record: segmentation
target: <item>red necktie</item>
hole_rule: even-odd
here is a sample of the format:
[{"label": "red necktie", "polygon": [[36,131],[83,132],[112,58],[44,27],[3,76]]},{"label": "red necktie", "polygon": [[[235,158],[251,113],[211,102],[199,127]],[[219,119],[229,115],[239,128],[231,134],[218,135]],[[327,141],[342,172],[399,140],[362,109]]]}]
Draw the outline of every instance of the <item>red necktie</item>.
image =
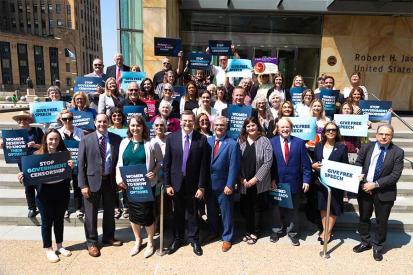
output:
[{"label": "red necktie", "polygon": [[284,141],[284,155],[286,165],[288,163],[289,151],[288,143],[288,139],[286,138]]},{"label": "red necktie", "polygon": [[219,148],[219,144],[220,140],[216,140],[213,151],[213,157],[215,158],[218,152]]},{"label": "red necktie", "polygon": [[117,67],[116,80],[116,82],[119,90],[120,87],[120,78],[121,76],[120,67]]}]

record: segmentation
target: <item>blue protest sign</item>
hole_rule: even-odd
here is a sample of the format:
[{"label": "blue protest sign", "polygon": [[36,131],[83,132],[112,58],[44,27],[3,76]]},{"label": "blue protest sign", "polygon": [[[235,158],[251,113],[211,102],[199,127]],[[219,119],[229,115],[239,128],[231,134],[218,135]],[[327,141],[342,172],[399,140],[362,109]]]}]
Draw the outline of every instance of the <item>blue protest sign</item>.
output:
[{"label": "blue protest sign", "polygon": [[35,185],[53,181],[60,181],[66,179],[70,177],[70,168],[68,164],[68,160],[70,160],[70,153],[67,151],[50,154],[32,155],[22,157],[21,161],[22,165],[22,170],[24,177],[24,181],[25,185]]},{"label": "blue protest sign", "polygon": [[65,145],[68,150],[71,154],[71,158],[74,162],[73,174],[77,175],[78,173],[78,164],[77,160],[78,160],[79,141],[75,140],[69,140],[65,139],[64,142]]},{"label": "blue protest sign", "polygon": [[34,102],[30,103],[30,111],[36,123],[43,123],[41,124],[47,123],[56,122],[57,117],[64,108],[64,106],[65,106],[63,101],[52,101],[48,102]]},{"label": "blue protest sign", "polygon": [[278,73],[278,59],[274,57],[268,57],[264,58],[254,58],[252,61],[252,66],[253,64],[255,74],[273,74]]},{"label": "blue protest sign", "polygon": [[129,202],[149,202],[154,201],[154,197],[152,191],[151,184],[149,180],[145,175],[147,174],[147,169],[145,164],[141,164],[139,165],[133,165],[121,167],[120,168],[122,179],[125,185],[127,185],[127,194]]},{"label": "blue protest sign", "polygon": [[291,99],[291,100],[294,106],[301,103],[302,101],[302,94],[305,89],[304,87],[292,87],[294,88],[290,88],[289,93],[290,91]]},{"label": "blue protest sign", "polygon": [[336,105],[335,104],[337,100],[338,94],[339,91],[335,90],[327,89],[320,89],[320,98],[322,101],[324,105],[325,114],[330,117],[332,117],[334,114],[336,109]]},{"label": "blue protest sign", "polygon": [[320,177],[321,181],[329,186],[357,194],[358,192],[360,182],[359,177],[362,172],[362,167],[333,161],[323,160],[322,165],[320,171]]},{"label": "blue protest sign", "polygon": [[96,91],[97,86],[104,87],[105,83],[101,77],[83,77],[77,76],[75,79],[75,84],[73,88],[73,90],[76,94],[76,92],[95,93]]},{"label": "blue protest sign", "polygon": [[251,78],[252,76],[252,67],[251,60],[245,59],[230,59],[228,63],[228,65],[226,69],[226,75],[229,77],[240,77]]},{"label": "blue protest sign", "polygon": [[185,86],[174,86],[174,95],[173,93],[172,98],[179,102],[181,97],[185,95],[186,91],[186,90]]},{"label": "blue protest sign", "polygon": [[74,110],[72,111],[71,111],[73,115],[73,125],[82,129],[87,130],[94,130],[95,128],[94,122],[93,113],[89,112],[79,111]]},{"label": "blue protest sign", "polygon": [[231,41],[227,40],[209,40],[209,51],[211,55],[220,56],[230,56],[234,54],[232,54],[231,45]]},{"label": "blue protest sign", "polygon": [[334,120],[338,127],[339,127],[341,136],[348,136],[367,137],[368,135],[368,125],[369,115],[365,114],[361,115],[355,115],[335,114],[334,116]]},{"label": "blue protest sign", "polygon": [[277,189],[274,190],[269,192],[270,199],[272,200],[273,205],[278,205],[279,207],[293,209],[293,205],[291,191],[290,185],[285,183],[278,183],[277,185]]},{"label": "blue protest sign", "polygon": [[211,59],[211,55],[203,53],[199,53],[191,52],[189,55],[188,59],[189,61],[189,68],[191,69],[210,70]]},{"label": "blue protest sign", "polygon": [[28,141],[28,129],[19,129],[17,130],[2,130],[3,148],[4,152],[4,156],[6,163],[20,163],[22,157],[28,155],[28,149],[27,145]]},{"label": "blue protest sign", "polygon": [[182,44],[181,39],[165,38],[158,37],[154,37],[154,50],[155,56],[178,56],[178,54],[182,49]]},{"label": "blue protest sign", "polygon": [[156,137],[156,134],[154,129],[153,128],[153,122],[146,121],[146,124],[148,128],[150,137],[151,139]]},{"label": "blue protest sign", "polygon": [[136,82],[138,85],[139,86],[143,80],[144,79],[146,78],[146,73],[144,72],[122,72],[121,75],[120,84],[121,88],[123,91],[127,91],[129,83],[134,82]]},{"label": "blue protest sign", "polygon": [[108,131],[114,134],[118,135],[123,138],[127,137],[127,130],[129,129],[125,128],[118,129],[116,128],[108,128]]},{"label": "blue protest sign", "polygon": [[125,105],[127,106],[123,106],[123,112],[125,115],[127,119],[127,123],[129,123],[130,118],[135,115],[140,115],[144,117],[144,118],[146,117],[144,112],[145,106],[133,105]]},{"label": "blue protest sign", "polygon": [[316,118],[312,117],[288,117],[288,118],[293,124],[291,135],[295,136],[304,140],[311,140],[315,139],[316,132],[317,128],[316,122]]},{"label": "blue protest sign", "polygon": [[250,117],[252,112],[252,107],[250,106],[228,105],[227,114],[229,122],[229,127],[228,136],[234,139],[238,138],[241,132],[243,124],[246,118]]},{"label": "blue protest sign", "polygon": [[365,100],[361,100],[359,104],[359,106],[364,114],[368,114],[369,116],[369,120],[373,122],[376,122],[385,121],[389,123],[391,122],[391,118],[392,114],[389,110],[392,106],[392,102],[390,101],[383,101]]}]

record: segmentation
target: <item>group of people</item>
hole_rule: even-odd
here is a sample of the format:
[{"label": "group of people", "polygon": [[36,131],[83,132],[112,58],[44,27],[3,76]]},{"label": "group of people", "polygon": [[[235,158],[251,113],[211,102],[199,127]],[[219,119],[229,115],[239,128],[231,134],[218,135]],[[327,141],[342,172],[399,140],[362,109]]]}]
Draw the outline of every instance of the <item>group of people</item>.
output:
[{"label": "group of people", "polygon": [[[322,244],[331,240],[333,227],[337,217],[343,213],[344,192],[333,188],[330,220],[326,229],[327,192],[318,183],[318,175],[324,159],[363,166],[363,173],[357,198],[359,203],[361,243],[352,250],[359,253],[372,247],[374,259],[381,260],[389,215],[396,198],[396,185],[403,168],[403,151],[392,143],[393,127],[385,123],[377,128],[376,141],[362,145],[362,139],[355,137],[341,138],[339,127],[325,114],[323,101],[317,97],[318,92],[306,87],[303,92],[301,104],[292,105],[290,91],[284,87],[282,74],[259,75],[257,84],[250,78],[241,79],[236,86],[236,80],[225,76],[225,68],[228,62],[228,56],[219,57],[219,66],[214,66],[209,76],[198,70],[190,76],[188,68],[173,70],[167,57],[163,61],[163,69],[155,75],[154,81],[147,77],[140,84],[131,82],[125,94],[120,91],[119,80],[120,72],[131,69],[124,65],[122,55],[116,54],[114,66],[104,74],[102,59],[93,60],[94,71],[87,76],[102,77],[105,81],[104,87],[98,87],[95,94],[75,93],[71,102],[46,133],[29,125],[34,120],[29,112],[23,112],[13,118],[21,128],[29,129],[29,149],[36,154],[50,154],[67,150],[62,140],[73,139],[80,141],[77,165],[78,172],[72,176],[77,217],[84,217],[86,240],[89,255],[96,257],[101,253],[98,245],[97,214],[101,204],[103,208],[103,244],[122,246],[122,241],[115,239],[115,217],[119,218],[121,213],[130,220],[135,239],[130,255],[137,255],[142,247],[141,227],[145,227],[148,238],[143,257],[150,257],[155,251],[154,237],[158,226],[159,212],[156,195],[154,202],[128,202],[127,187],[120,174],[120,167],[142,164],[147,168],[146,178],[150,181],[153,195],[162,184],[173,203],[174,238],[167,252],[172,254],[185,244],[185,232],[196,256],[203,254],[199,233],[200,216],[206,214],[209,227],[208,241],[221,238],[223,252],[230,250],[234,241],[234,193],[240,192],[240,209],[245,222],[243,241],[253,246],[262,235],[263,215],[267,208],[271,210],[271,242],[276,242],[286,234],[294,246],[300,245],[298,226],[300,222],[298,214],[303,194],[309,198],[306,208],[315,210],[319,219],[313,219],[320,227],[319,240]],[[34,217],[39,209],[41,214],[43,245],[50,261],[55,262],[60,259],[52,247],[51,230],[54,229],[58,253],[68,257],[71,253],[62,246],[64,216],[68,217],[69,180],[44,183],[36,187],[37,197],[34,203],[34,187],[26,185],[26,195],[29,206],[29,217]],[[337,112],[345,114],[360,114],[359,101],[368,96],[366,88],[360,85],[360,75],[356,73],[351,76],[352,89],[336,100]],[[239,138],[235,140],[227,135],[228,123],[228,104],[253,106],[252,114],[244,121]],[[317,119],[317,136],[315,140],[306,141],[292,135],[293,124],[288,117],[311,116]],[[270,204],[269,192],[277,188],[278,183],[288,184],[291,190],[293,207],[289,209]],[[95,120],[95,131],[85,131],[73,125],[73,110],[91,112]],[[129,105],[144,105],[145,115],[136,115],[127,120],[122,108]],[[187,92],[177,102],[174,91],[177,78],[182,78]],[[322,75],[318,80],[319,88],[334,89],[334,77]],[[370,219],[374,208],[379,231],[373,238],[370,234]],[[48,92],[51,101],[60,100],[60,90],[52,85]],[[128,135],[123,138],[111,132],[109,128],[126,129]],[[294,79],[292,87],[305,86],[303,77],[298,75]],[[150,136],[148,121],[152,122],[154,136]],[[26,181],[20,172],[17,178],[22,182]],[[122,201],[118,193],[122,189]],[[179,58],[182,67],[182,53]]]}]

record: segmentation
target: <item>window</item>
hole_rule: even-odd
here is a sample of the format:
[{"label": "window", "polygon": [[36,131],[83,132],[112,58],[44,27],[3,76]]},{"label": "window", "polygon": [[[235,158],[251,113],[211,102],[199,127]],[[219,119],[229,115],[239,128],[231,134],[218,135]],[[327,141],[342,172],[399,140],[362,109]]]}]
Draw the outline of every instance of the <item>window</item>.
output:
[{"label": "window", "polygon": [[45,73],[44,62],[43,47],[41,46],[34,46],[34,60],[35,64],[36,84],[39,85],[45,85]]},{"label": "window", "polygon": [[71,86],[72,84],[72,79],[70,78],[66,78],[66,86]]},{"label": "window", "polygon": [[62,4],[56,4],[56,13],[59,14],[61,13],[62,9]]},{"label": "window", "polygon": [[72,6],[68,5],[66,7],[66,13],[67,15],[71,15],[71,7]]},{"label": "window", "polygon": [[45,13],[46,6],[43,2],[40,6],[41,8],[41,13]]},{"label": "window", "polygon": [[48,4],[48,9],[50,14],[53,10],[53,5],[52,4]]},{"label": "window", "polygon": [[2,82],[4,84],[13,84],[12,72],[11,63],[10,42],[0,42],[0,59]]},{"label": "window", "polygon": [[51,84],[52,86],[55,81],[56,80],[60,79],[59,74],[58,52],[58,48],[50,47],[49,50],[50,67],[51,79]]},{"label": "window", "polygon": [[20,84],[25,84],[26,82],[26,80],[29,75],[28,61],[27,46],[26,44],[17,44],[17,51],[19,67],[19,80]]},{"label": "window", "polygon": [[55,27],[55,23],[53,19],[49,19],[49,27],[50,29]]},{"label": "window", "polygon": [[67,28],[70,28],[71,30],[72,26],[72,22],[73,21],[69,20],[67,22]]},{"label": "window", "polygon": [[71,72],[71,68],[70,63],[66,63],[66,72]]},{"label": "window", "polygon": [[10,3],[10,11],[11,13],[15,13],[15,7],[14,3]]},{"label": "window", "polygon": [[[31,7],[28,3],[26,7],[26,12],[29,13],[31,13]],[[36,8],[37,11],[37,5],[35,5],[34,4],[33,8]]]}]

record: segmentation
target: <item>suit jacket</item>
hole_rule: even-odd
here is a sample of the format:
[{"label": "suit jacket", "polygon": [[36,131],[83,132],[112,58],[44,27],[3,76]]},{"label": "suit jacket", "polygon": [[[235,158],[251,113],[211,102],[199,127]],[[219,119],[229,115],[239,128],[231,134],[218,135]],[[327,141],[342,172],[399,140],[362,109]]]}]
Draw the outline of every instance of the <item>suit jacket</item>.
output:
[{"label": "suit jacket", "polygon": [[[100,153],[96,131],[85,136],[80,142],[78,156],[78,180],[79,188],[89,186],[91,192],[97,192],[101,188],[102,178],[102,159]],[[111,147],[111,164],[110,183],[115,189],[116,185],[115,175],[116,177],[116,167],[118,160],[119,148],[122,138],[115,134],[108,132],[109,139],[109,143]]]},{"label": "suit jacket", "polygon": [[[328,159],[329,160],[348,164],[348,151],[346,145],[341,143],[335,143],[335,144],[331,153]],[[322,143],[318,143],[315,148],[314,151],[314,157],[313,162],[322,162],[323,158],[323,151],[324,147]],[[320,172],[316,170],[316,176],[318,177]]]},{"label": "suit jacket", "polygon": [[207,139],[210,147],[211,155],[210,167],[211,189],[215,191],[223,192],[225,185],[233,190],[235,186],[237,180],[240,167],[240,148],[238,143],[234,140],[226,136],[221,139],[220,146],[217,154],[214,159],[213,153],[213,149],[215,145],[215,136],[212,136]]},{"label": "suit jacket", "polygon": [[[113,77],[116,79],[116,64],[114,65],[110,65],[112,66],[107,67],[106,72],[106,78]],[[121,72],[124,71],[124,72],[128,72],[130,71],[130,67],[126,65],[123,65],[121,68]]]},{"label": "suit jacket", "polygon": [[290,136],[291,143],[289,150],[289,156],[287,164],[285,162],[282,150],[279,136],[274,136],[276,137],[271,138],[271,143],[273,151],[274,161],[274,166],[272,170],[272,176],[276,181],[276,183],[285,183],[290,185],[292,194],[297,193],[301,191],[303,183],[311,184],[311,164],[304,141],[298,137]]},{"label": "suit jacket", "polygon": [[[209,177],[210,155],[206,137],[202,135],[197,131],[193,131],[191,144],[186,166],[186,173],[185,180],[186,188],[195,193],[198,188],[204,188],[208,187]],[[164,160],[164,167],[163,165],[166,186],[172,186],[175,192],[179,192],[181,188],[182,182],[184,177],[182,173],[182,159],[183,155],[182,138],[182,130],[175,131],[177,132],[172,133],[167,136]]]},{"label": "suit jacket", "polygon": [[[396,185],[402,173],[404,166],[404,151],[400,148],[392,143],[388,147],[385,157],[383,167],[379,178],[377,181],[380,187],[373,190],[373,193],[378,195],[379,201],[395,201],[397,194],[397,189]],[[371,158],[376,142],[371,142],[366,145],[361,147],[356,161],[356,165],[363,166],[362,173],[367,176],[369,167],[370,166]],[[363,190],[359,190],[359,192],[364,192]]]}]

